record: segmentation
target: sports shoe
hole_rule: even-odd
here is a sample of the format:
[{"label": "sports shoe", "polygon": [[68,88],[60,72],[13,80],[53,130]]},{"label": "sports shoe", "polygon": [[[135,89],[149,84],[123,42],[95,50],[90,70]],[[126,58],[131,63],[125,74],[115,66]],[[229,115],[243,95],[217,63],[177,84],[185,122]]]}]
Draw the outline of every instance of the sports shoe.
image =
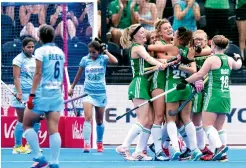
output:
[{"label": "sports shoe", "polygon": [[189,148],[185,148],[187,149],[180,155],[180,160],[189,160],[191,157],[191,150]]},{"label": "sports shoe", "polygon": [[166,148],[162,147],[162,149],[165,155],[170,158],[170,155],[169,148]]},{"label": "sports shoe", "polygon": [[15,154],[29,154],[31,151],[26,150],[25,147],[21,146],[17,147],[14,146],[12,153]]},{"label": "sports shoe", "polygon": [[90,144],[89,143],[85,143],[84,146],[84,153],[89,153],[91,148]]},{"label": "sports shoe", "polygon": [[103,152],[104,151],[104,147],[102,142],[97,142],[97,151],[99,152]]},{"label": "sports shoe", "polygon": [[147,155],[142,152],[137,152],[139,153],[134,152],[132,155],[132,156],[135,160],[142,161],[152,161],[153,160],[152,157],[151,157]]},{"label": "sports shoe", "polygon": [[51,164],[50,163],[49,168],[59,168],[59,165],[57,164]]},{"label": "sports shoe", "polygon": [[192,151],[191,152],[191,159],[189,160],[195,161],[199,160],[202,155],[202,152],[197,148]]},{"label": "sports shoe", "polygon": [[228,162],[227,154],[225,153],[223,153],[221,158],[217,160],[220,162]]},{"label": "sports shoe", "polygon": [[174,160],[172,161],[177,160],[178,160],[181,154],[180,150],[178,149],[176,149],[172,147],[172,152],[171,150],[172,155],[171,156],[171,160]]},{"label": "sports shoe", "polygon": [[[28,152],[28,154],[32,152],[30,145],[27,143],[26,142],[25,148]],[[40,147],[39,151],[40,149],[40,152],[44,152],[43,151]]]},{"label": "sports shoe", "polygon": [[155,146],[153,142],[150,146],[149,144],[149,148],[154,154],[155,152]]},{"label": "sports shoe", "polygon": [[44,156],[41,157],[37,159],[33,158],[35,159],[33,159],[34,163],[31,168],[43,168],[47,166],[48,165],[48,161],[46,160]]},{"label": "sports shoe", "polygon": [[167,157],[163,151],[158,152],[160,153],[155,154],[155,161],[169,161],[170,159],[171,158]]},{"label": "sports shoe", "polygon": [[208,150],[207,154],[200,157],[200,160],[207,161],[211,161],[214,155],[214,153],[209,150]]},{"label": "sports shoe", "polygon": [[122,155],[124,159],[128,161],[134,161],[136,160],[132,157],[128,148],[125,148],[121,145],[119,146],[115,149],[117,153],[121,155],[121,157]]},{"label": "sports shoe", "polygon": [[203,155],[205,155],[210,152],[211,153],[207,146],[205,146],[205,148],[201,150],[199,151],[201,151]]},{"label": "sports shoe", "polygon": [[220,159],[221,158],[223,153],[225,153],[228,149],[228,147],[224,145],[223,144],[220,148],[216,148],[215,151],[214,155],[212,160],[214,161]]}]

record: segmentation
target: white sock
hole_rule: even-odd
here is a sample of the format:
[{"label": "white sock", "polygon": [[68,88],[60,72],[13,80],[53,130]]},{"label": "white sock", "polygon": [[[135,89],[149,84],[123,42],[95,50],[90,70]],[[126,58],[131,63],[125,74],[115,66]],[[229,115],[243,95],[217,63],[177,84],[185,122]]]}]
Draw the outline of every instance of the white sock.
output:
[{"label": "white sock", "polygon": [[159,151],[162,151],[162,134],[161,125],[159,125],[153,124],[151,131],[151,132],[155,146],[155,153],[159,153]]},{"label": "white sock", "polygon": [[219,136],[222,143],[222,144],[226,146],[227,144],[227,139],[226,132],[223,130],[219,130],[221,131],[218,131]]},{"label": "white sock", "polygon": [[170,143],[170,139],[167,131],[167,123],[165,123],[162,128],[162,144],[164,149],[165,147],[165,149],[169,147]]},{"label": "white sock", "polygon": [[136,137],[139,135],[142,130],[142,128],[143,128],[141,124],[137,123],[135,123],[129,131],[125,139],[124,140],[123,144],[121,145],[124,147],[128,148]]},{"label": "white sock", "polygon": [[209,143],[210,143],[214,146],[216,147],[214,148],[218,148],[222,146],[222,142],[221,141],[218,133],[216,129],[212,126],[208,126],[205,131],[208,139],[210,140]]},{"label": "white sock", "polygon": [[144,151],[148,141],[149,137],[151,133],[151,130],[147,128],[144,128],[143,126],[142,132],[140,134],[137,145],[135,151],[136,153],[141,152],[143,152]]},{"label": "white sock", "polygon": [[203,150],[205,147],[205,135],[204,131],[202,127],[202,125],[198,126],[196,126],[196,131],[197,145],[200,150]]},{"label": "white sock", "polygon": [[185,131],[187,135],[189,142],[189,146],[191,151],[192,151],[197,148],[196,132],[195,126],[194,126],[193,122],[189,122],[189,123],[185,125]]},{"label": "white sock", "polygon": [[182,137],[182,138],[184,141],[188,149],[189,148],[190,150],[190,143],[187,135],[185,130],[185,126],[183,125],[182,127],[178,129],[179,132]]},{"label": "white sock", "polygon": [[167,128],[168,134],[172,143],[172,147],[176,150],[179,150],[178,140],[177,133],[177,128],[175,122],[168,122],[167,124]]}]

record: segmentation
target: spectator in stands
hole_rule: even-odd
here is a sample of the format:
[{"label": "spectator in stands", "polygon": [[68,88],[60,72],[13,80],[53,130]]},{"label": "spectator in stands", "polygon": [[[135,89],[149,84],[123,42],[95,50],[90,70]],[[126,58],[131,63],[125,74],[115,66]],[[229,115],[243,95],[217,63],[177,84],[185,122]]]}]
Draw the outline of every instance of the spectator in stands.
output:
[{"label": "spectator in stands", "polygon": [[179,0],[156,0],[157,12],[157,16],[159,19],[172,17],[173,15],[173,5],[177,3],[176,2]]},{"label": "spectator in stands", "polygon": [[229,4],[229,0],[206,0],[205,2],[205,6],[206,24],[206,31],[208,35],[209,39],[211,39],[214,35],[218,34],[222,34],[226,36],[227,37],[229,37],[229,31],[228,33],[229,27],[228,20],[229,12],[229,8],[230,8]]},{"label": "spectator in stands", "polygon": [[66,14],[67,30],[67,39],[73,39],[76,35],[76,26],[80,25],[79,24],[77,17],[74,15],[74,11],[73,11],[67,7],[64,8],[64,10],[62,5],[55,5],[50,7],[49,6],[48,13],[52,14],[50,16],[50,25],[54,27],[55,31],[55,36],[59,36],[63,39],[64,38],[63,33],[63,12],[67,13]]},{"label": "spectator in stands", "polygon": [[244,51],[246,48],[246,30],[245,32],[246,24],[246,0],[240,0],[242,1],[238,0],[240,1],[235,1],[237,2],[236,5],[236,12],[235,10],[236,16],[236,21],[238,29],[239,37],[239,43],[240,49],[242,54],[241,55],[244,60],[246,56],[245,54],[244,56]]},{"label": "spectator in stands", "polygon": [[198,30],[197,29],[196,21],[199,21],[200,19],[200,8],[198,4],[198,3],[195,2],[195,0],[181,0],[183,1],[179,1],[175,4],[174,5],[174,16],[173,25],[173,30],[175,31],[180,27],[184,27],[189,30],[192,31]]},{"label": "spectator in stands", "polygon": [[44,5],[38,4],[34,5],[26,5],[21,6],[19,10],[19,14],[21,26],[23,26],[23,28],[20,33],[20,36],[27,35],[31,35],[36,41],[40,41],[39,40],[37,33],[39,26],[45,24],[46,11],[44,7]]},{"label": "spectator in stands", "polygon": [[[130,7],[135,20],[142,25],[145,29],[146,30],[151,31],[155,29],[154,26],[155,21],[156,23],[157,17],[157,8],[155,4],[153,3],[149,3],[148,0],[133,0]],[[136,5],[139,6],[138,12],[134,12],[134,8]]]},{"label": "spectator in stands", "polygon": [[10,6],[5,7],[1,6],[1,34],[2,32],[1,37],[1,43],[3,44],[9,41],[13,40],[13,34],[14,22],[13,18],[14,20],[14,15],[12,15],[12,13],[14,9],[14,7]]},{"label": "spectator in stands", "polygon": [[[136,20],[135,20],[131,10],[130,11],[131,0],[115,0],[110,3],[108,8],[110,17],[112,18],[112,26],[110,30],[112,37],[112,41],[120,46],[120,38],[122,35],[122,31],[126,28],[135,23],[136,23]],[[136,8],[135,10],[137,10]]]}]

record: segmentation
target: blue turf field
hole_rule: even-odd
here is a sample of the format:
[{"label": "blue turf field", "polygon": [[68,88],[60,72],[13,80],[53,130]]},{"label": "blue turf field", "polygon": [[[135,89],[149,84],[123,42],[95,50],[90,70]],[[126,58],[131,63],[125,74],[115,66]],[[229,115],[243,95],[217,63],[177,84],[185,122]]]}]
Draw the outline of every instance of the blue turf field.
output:
[{"label": "blue turf field", "polygon": [[[106,147],[104,153],[97,153],[96,150],[92,150],[92,152],[88,154],[83,153],[81,149],[70,149],[66,148],[61,149],[60,160],[60,168],[246,168],[246,149],[229,149],[228,153],[229,162],[222,163],[220,162],[205,162],[199,161],[195,162],[185,161],[175,161],[161,162],[151,161],[147,162],[141,161],[130,162],[124,161],[122,157],[115,152],[115,148],[110,146],[111,147]],[[1,168],[29,168],[33,162],[32,161],[32,154],[26,155],[12,155],[12,149],[6,149],[2,148],[1,151]],[[49,159],[50,154],[49,149],[44,149],[44,155]]]}]

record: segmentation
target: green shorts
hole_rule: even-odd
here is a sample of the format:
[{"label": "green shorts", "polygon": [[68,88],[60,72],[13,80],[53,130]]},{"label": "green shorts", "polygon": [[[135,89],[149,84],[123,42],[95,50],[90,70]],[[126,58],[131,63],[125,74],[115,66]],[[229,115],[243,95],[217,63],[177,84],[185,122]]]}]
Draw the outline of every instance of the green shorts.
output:
[{"label": "green shorts", "polygon": [[219,114],[223,114],[230,113],[231,107],[231,99],[227,97],[222,97],[209,94],[205,94],[204,105],[203,107],[203,111],[210,112],[218,113]]},{"label": "green shorts", "polygon": [[[191,86],[190,85],[186,85],[186,88],[182,90],[175,90],[172,92],[166,95],[165,96],[165,102],[168,103],[176,102],[181,101],[187,100],[191,93],[192,93],[191,88]],[[177,86],[178,82],[179,83],[181,82],[178,80],[168,79],[167,78],[166,83],[165,91],[167,91]]]},{"label": "green shorts", "polygon": [[204,98],[204,94],[202,93],[197,93],[194,97],[192,101],[192,112],[194,113],[198,113],[202,112],[203,102]]},{"label": "green shorts", "polygon": [[138,76],[134,78],[133,79],[130,84],[129,87],[128,92],[128,96],[129,100],[131,100],[135,98],[149,100],[151,97],[149,89],[150,87],[150,82],[149,82],[147,77],[139,76]]},{"label": "green shorts", "polygon": [[166,77],[166,71],[156,71],[153,75],[152,80],[151,78],[150,88],[150,92],[151,92],[156,89],[158,88],[159,89],[163,89],[161,90],[165,91]]}]

